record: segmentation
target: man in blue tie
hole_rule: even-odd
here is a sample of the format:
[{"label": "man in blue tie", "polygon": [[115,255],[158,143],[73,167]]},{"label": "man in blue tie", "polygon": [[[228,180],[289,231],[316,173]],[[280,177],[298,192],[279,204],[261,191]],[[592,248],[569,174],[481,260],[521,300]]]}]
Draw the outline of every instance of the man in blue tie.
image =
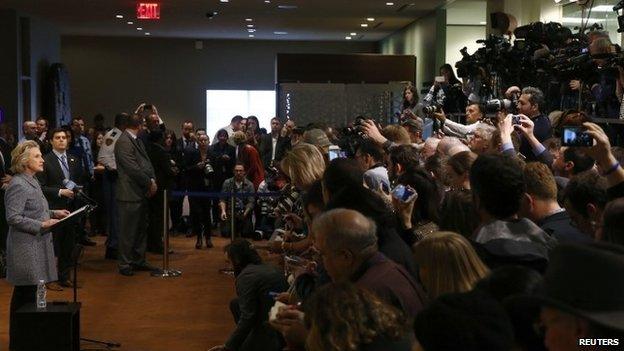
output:
[{"label": "man in blue tie", "polygon": [[[76,208],[74,200],[75,192],[88,176],[84,170],[79,158],[67,153],[67,136],[65,131],[61,129],[54,129],[48,133],[52,151],[44,156],[44,171],[36,175],[51,209],[65,209],[72,210]],[[70,275],[72,264],[71,254],[77,241],[76,226],[68,225],[53,232],[55,251],[58,261],[59,282],[61,286],[71,287]],[[53,289],[58,288],[52,284]]]}]

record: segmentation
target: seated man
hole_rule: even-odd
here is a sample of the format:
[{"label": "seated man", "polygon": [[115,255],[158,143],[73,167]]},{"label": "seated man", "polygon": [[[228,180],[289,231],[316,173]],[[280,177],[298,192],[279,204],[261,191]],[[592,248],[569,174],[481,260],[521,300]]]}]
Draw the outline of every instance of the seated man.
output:
[{"label": "seated man", "polygon": [[524,265],[542,272],[546,267],[548,260],[548,252],[556,244],[556,240],[549,236],[533,222],[525,218],[518,218],[521,202],[526,190],[526,184],[523,177],[522,169],[517,159],[503,155],[480,155],[473,164],[470,173],[470,181],[477,210],[482,224],[474,237],[477,251],[488,266],[493,269],[500,266],[512,264],[517,265]]},{"label": "seated man", "polygon": [[581,173],[593,168],[595,164],[595,160],[585,152],[584,148],[572,147],[561,147],[558,157],[555,158],[553,164],[553,171],[559,176],[569,179]]},{"label": "seated man", "polygon": [[624,272],[624,249],[620,246],[601,243],[594,243],[586,246],[572,245],[561,245],[552,252],[550,263],[545,275],[543,293],[521,299],[526,302],[536,302],[541,304],[541,324],[545,337],[544,342],[547,350],[598,350],[619,349],[624,338],[624,305],[621,298],[624,293],[624,281],[613,277],[621,277]]},{"label": "seated man", "polygon": [[479,291],[474,291],[466,293],[445,294],[431,303],[417,316],[414,326],[417,341],[411,350],[418,351],[458,350],[467,351],[498,350],[512,350],[514,335],[511,322],[504,309],[498,302],[488,295]]},{"label": "seated man", "polygon": [[423,307],[426,301],[425,295],[421,287],[403,267],[390,260],[378,251],[375,223],[356,211],[343,209],[333,209],[322,214],[314,220],[312,232],[315,236],[315,246],[318,250],[322,258],[324,267],[333,282],[352,282],[377,294],[382,299],[404,312],[410,322]]},{"label": "seated man", "polygon": [[557,201],[557,187],[555,179],[552,173],[545,164],[537,162],[531,162],[526,165],[524,171],[524,178],[527,188],[522,207],[520,212],[522,216],[530,219],[540,226],[547,234],[561,242],[566,242],[587,243],[592,241],[592,236],[581,233],[578,228],[572,225],[570,215],[565,209],[561,207]]},{"label": "seated man", "polygon": [[284,274],[271,265],[263,264],[261,257],[248,241],[239,238],[224,248],[234,270],[237,298],[230,303],[231,311],[237,324],[236,328],[225,344],[211,350],[257,350],[276,351],[282,349],[283,343],[278,333],[267,325],[268,315],[274,302],[269,293],[286,291],[288,287]]},{"label": "seated man", "polygon": [[607,181],[595,171],[587,171],[573,178],[567,185],[564,191],[564,206],[569,214],[573,222],[578,229],[586,235],[592,238],[596,238],[596,233],[602,220],[604,209],[609,199],[607,191]]},{"label": "seated man", "polygon": [[421,118],[417,118],[415,119],[411,118],[406,120],[401,125],[407,130],[410,137],[411,142],[413,146],[420,150],[424,146],[423,131],[423,123]]},{"label": "seated man", "polygon": [[[220,217],[224,224],[221,230],[222,236],[232,235],[236,236],[251,237],[253,234],[253,225],[251,216],[254,206],[255,201],[253,195],[248,195],[244,197],[234,195],[234,217],[235,233],[231,233],[231,219],[232,211],[230,198],[221,198],[219,202],[220,211],[221,211]],[[241,163],[237,163],[234,168],[234,177],[228,179],[223,183],[222,190],[223,193],[245,193],[250,194],[255,192],[253,183],[245,177],[245,166]]]},{"label": "seated man", "polygon": [[370,140],[363,140],[356,151],[355,158],[363,168],[364,172],[363,180],[365,185],[370,189],[375,190],[383,189],[386,191],[390,191],[390,182],[388,176],[388,171],[383,163],[384,155],[383,150]]}]

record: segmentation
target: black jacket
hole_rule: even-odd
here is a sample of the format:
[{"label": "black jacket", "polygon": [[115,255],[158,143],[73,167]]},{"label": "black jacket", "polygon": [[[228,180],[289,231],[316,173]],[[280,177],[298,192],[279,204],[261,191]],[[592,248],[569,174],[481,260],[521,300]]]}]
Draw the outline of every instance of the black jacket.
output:
[{"label": "black jacket", "polygon": [[[214,172],[210,173],[206,173],[206,166],[199,167],[198,165],[201,161],[201,157],[200,150],[188,147],[184,154],[183,160],[183,164],[187,181],[187,189],[197,191],[210,189]],[[206,162],[212,164],[210,158],[210,150],[208,150]]]},{"label": "black jacket", "polygon": [[[265,169],[269,168],[271,162],[271,158],[273,150],[272,138],[271,134],[266,134],[261,136],[260,140],[259,151],[261,159]],[[277,140],[275,154],[275,161],[280,161],[283,157],[287,149],[286,144],[291,141],[287,138],[283,137],[280,135]]]},{"label": "black jacket", "polygon": [[[65,178],[59,159],[53,151],[43,156],[45,162],[43,172],[36,174],[41,186],[42,190],[48,202],[51,209],[70,209],[73,200],[59,196],[59,190],[67,187],[63,182]],[[69,169],[69,179],[78,185],[85,184],[87,174],[83,168],[82,160],[73,155],[66,152],[67,162]]]},{"label": "black jacket", "polygon": [[[233,177],[233,170],[236,160],[236,148],[226,143],[227,144],[222,145],[219,143],[210,146],[211,156],[211,160],[213,161],[214,175],[214,185],[216,189],[220,189],[224,181],[229,178]],[[222,156],[226,155],[230,158],[227,160]]]},{"label": "black jacket", "polygon": [[274,267],[266,264],[248,264],[237,277],[235,285],[240,309],[240,316],[236,328],[226,343],[227,347],[232,350],[275,350],[279,349],[280,338],[277,332],[266,324],[269,312],[274,303],[273,297],[269,296],[269,292],[282,292],[288,290],[288,285],[283,274]]},{"label": "black jacket", "polygon": [[584,234],[571,224],[571,219],[568,213],[565,210],[551,215],[543,219],[537,223],[545,232],[556,239],[560,243],[576,243],[580,244],[593,242],[592,238]]},{"label": "black jacket", "polygon": [[146,150],[151,163],[154,170],[157,186],[159,190],[171,189],[173,185],[175,178],[171,156],[160,143],[149,142],[146,146]]}]

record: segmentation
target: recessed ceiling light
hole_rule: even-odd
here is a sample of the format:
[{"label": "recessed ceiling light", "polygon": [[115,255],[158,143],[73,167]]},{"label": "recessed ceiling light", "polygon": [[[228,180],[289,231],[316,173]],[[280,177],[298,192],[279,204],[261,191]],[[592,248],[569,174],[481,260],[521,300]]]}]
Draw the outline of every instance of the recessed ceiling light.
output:
[{"label": "recessed ceiling light", "polygon": [[131,21],[128,21],[127,24],[130,25],[135,24]]},{"label": "recessed ceiling light", "polygon": [[150,36],[152,34],[149,32],[145,32],[146,37],[147,36]]},{"label": "recessed ceiling light", "polygon": [[255,26],[252,24],[248,24],[247,26],[248,28],[252,28]]},{"label": "recessed ceiling light", "polygon": [[221,3],[227,3],[230,1],[228,0],[220,0]]},{"label": "recessed ceiling light", "polygon": [[253,20],[252,18],[246,18],[245,21],[250,22],[254,21]]},{"label": "recessed ceiling light", "polygon": [[118,19],[123,19],[123,15],[119,14],[118,13],[115,17]]},{"label": "recessed ceiling light", "polygon": [[268,3],[272,3],[270,2],[272,1],[268,0],[263,1],[268,4]]},{"label": "recessed ceiling light", "polygon": [[141,31],[144,29],[141,27],[137,27],[136,30]]},{"label": "recessed ceiling light", "polygon": [[358,34],[354,32],[351,32],[350,34],[351,36],[355,36]]},{"label": "recessed ceiling light", "polygon": [[255,36],[253,34],[249,34],[248,38],[249,37],[250,38],[254,38]]},{"label": "recessed ceiling light", "polygon": [[364,23],[360,24],[361,27],[368,27],[368,24]]},{"label": "recessed ceiling light", "polygon": [[274,34],[279,35],[286,35],[289,33],[282,31],[275,31]]},{"label": "recessed ceiling light", "polygon": [[255,29],[247,29],[248,32],[251,33],[255,32],[257,30]]},{"label": "recessed ceiling light", "polygon": [[375,21],[375,18],[370,17],[366,19],[368,20],[367,21],[371,22]]},{"label": "recessed ceiling light", "polygon": [[386,6],[392,6],[395,4],[392,2],[386,2]]},{"label": "recessed ceiling light", "polygon": [[346,40],[350,40],[353,38],[350,36],[346,36],[345,38]]}]

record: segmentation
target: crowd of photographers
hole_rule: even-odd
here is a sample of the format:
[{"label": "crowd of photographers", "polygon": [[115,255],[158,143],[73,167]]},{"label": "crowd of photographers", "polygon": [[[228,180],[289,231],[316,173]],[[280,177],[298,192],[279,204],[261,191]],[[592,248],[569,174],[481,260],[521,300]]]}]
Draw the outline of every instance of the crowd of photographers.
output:
[{"label": "crowd of photographers", "polygon": [[[596,80],[571,79],[566,83],[571,91],[587,92],[575,109],[557,111],[565,102],[564,92],[556,96],[535,86],[502,85],[497,89],[508,99],[485,99],[467,84],[454,77],[452,66],[446,64],[421,101],[415,88],[407,86],[398,124],[383,125],[360,116],[349,128],[335,129],[319,124],[307,125],[302,135],[316,135],[288,150],[277,167],[286,179],[291,202],[273,211],[274,230],[267,242],[234,241],[225,249],[235,271],[237,296],[230,306],[238,327],[225,344],[214,350],[290,349],[297,350],[570,350],[619,345],[624,341],[624,309],[620,297],[624,287],[616,277],[624,272],[624,232],[622,228],[624,187],[623,150],[618,145],[618,123],[594,123],[593,118],[619,119],[621,92],[619,70],[596,70]],[[590,60],[599,68],[604,58],[597,53],[617,50],[600,32],[591,34],[596,38],[589,43]],[[281,265],[273,265],[276,255]]]},{"label": "crowd of photographers", "polygon": [[[237,297],[230,306],[238,327],[225,344],[214,350],[279,350],[286,346],[292,350],[577,350],[586,345],[617,345],[624,336],[624,308],[619,297],[624,291],[624,285],[611,283],[624,269],[624,233],[622,229],[624,186],[621,148],[613,146],[604,128],[591,121],[586,112],[575,110],[550,114],[549,102],[539,87],[509,87],[507,94],[517,94],[515,107],[501,102],[494,112],[487,113],[487,104],[471,102],[465,94],[452,103],[453,94],[439,93],[454,82],[446,77],[435,84],[420,103],[414,87],[405,88],[401,123],[382,126],[372,120],[357,118],[351,127],[336,130],[320,124],[308,125],[303,133],[305,141],[291,147],[276,166],[288,182],[283,191],[298,194],[272,212],[275,228],[268,241],[252,242],[237,239],[225,249],[236,276]],[[465,105],[463,118],[453,121],[445,108],[432,107],[437,103],[441,106]],[[452,74],[452,68],[444,65],[442,74]],[[433,129],[427,138],[427,125]]]}]

